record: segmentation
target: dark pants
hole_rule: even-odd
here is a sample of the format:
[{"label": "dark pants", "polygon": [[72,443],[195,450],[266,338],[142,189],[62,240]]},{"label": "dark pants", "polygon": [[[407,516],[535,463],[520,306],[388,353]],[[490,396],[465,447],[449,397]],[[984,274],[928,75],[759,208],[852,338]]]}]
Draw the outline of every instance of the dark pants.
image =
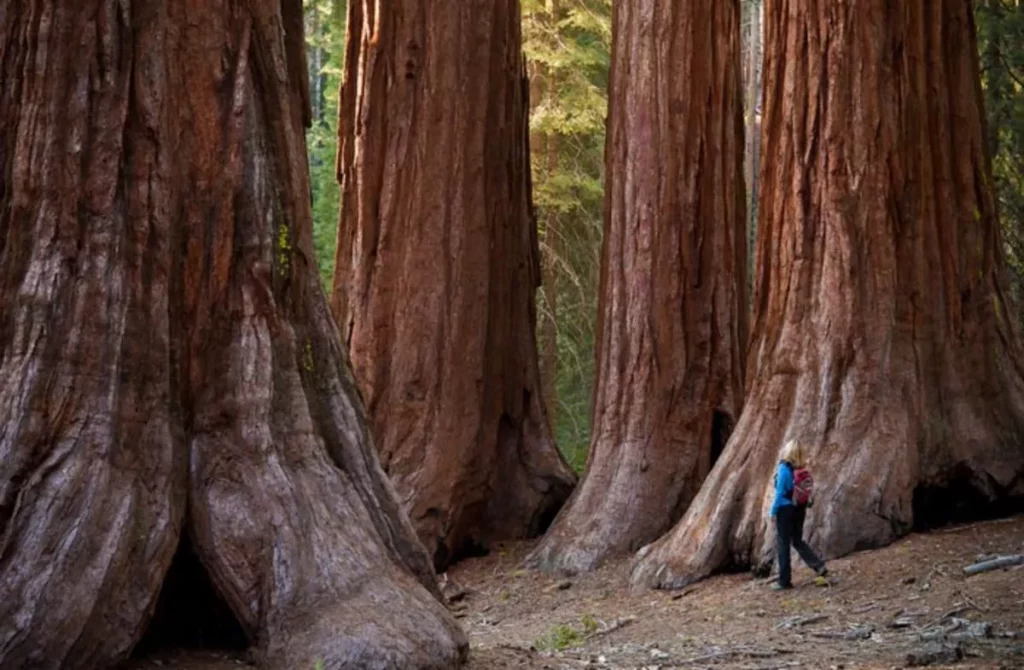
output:
[{"label": "dark pants", "polygon": [[790,555],[791,547],[796,549],[802,560],[815,572],[819,572],[824,567],[824,563],[802,539],[806,510],[804,506],[795,507],[790,504],[779,508],[776,517],[778,563],[779,572],[778,581],[780,585],[791,586],[791,566]]}]

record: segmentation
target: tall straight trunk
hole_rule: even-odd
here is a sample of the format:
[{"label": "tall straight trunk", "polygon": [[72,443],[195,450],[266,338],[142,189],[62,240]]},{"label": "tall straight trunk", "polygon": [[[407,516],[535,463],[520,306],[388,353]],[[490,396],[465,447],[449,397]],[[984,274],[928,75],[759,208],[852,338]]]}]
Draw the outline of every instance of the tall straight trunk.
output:
[{"label": "tall straight trunk", "polygon": [[[544,214],[544,230],[546,257],[542,265],[543,279],[542,290],[547,311],[542,320],[541,332],[543,396],[546,402],[549,423],[553,432],[557,424],[559,351],[558,346],[558,304],[560,249],[559,241],[561,233],[558,229],[558,212],[548,210]],[[558,135],[552,131],[544,134],[543,145],[543,155],[549,177],[558,170]],[[548,87],[549,93],[554,88],[549,75]]]},{"label": "tall straight trunk", "polygon": [[535,293],[539,285],[540,261],[530,193],[527,84],[521,46],[519,0],[397,0],[384,4],[366,1],[349,4],[350,43],[341,100],[339,175],[343,191],[334,286],[334,310],[348,344],[357,381],[365,398],[382,460],[420,536],[439,567],[496,538],[517,538],[541,533],[568,495],[575,480],[551,439],[541,392],[536,339]]},{"label": "tall straight trunk", "polygon": [[764,147],[758,250],[758,278],[747,403],[732,441],[685,518],[669,535],[641,552],[632,572],[635,583],[672,588],[731,564],[770,568],[775,541],[768,517],[772,475],[781,445],[790,437],[808,442],[818,494],[807,523],[811,543],[828,557],[883,545],[921,525],[990,512],[1024,494],[1024,390],[1020,350],[1004,300],[1000,235],[983,130],[984,121],[971,2],[964,0],[890,3],[884,0],[856,0],[846,3],[767,0]]},{"label": "tall straight trunk", "polygon": [[[553,431],[557,425],[559,352],[558,347],[558,305],[560,249],[559,243],[561,232],[558,228],[558,213],[553,207],[542,211],[543,236],[542,271],[542,293],[546,310],[541,317],[541,368],[543,395],[546,402],[549,423]],[[538,65],[531,81],[531,101],[545,107],[558,106],[559,86],[556,69],[543,63]],[[559,136],[557,131],[549,128],[545,131],[531,133],[531,150],[541,158],[545,178],[552,179],[559,169]],[[543,19],[546,29],[557,35],[559,29],[560,11],[558,0],[547,0]]]},{"label": "tall straight trunk", "polygon": [[613,39],[606,167],[606,199],[591,453],[583,481],[528,563],[547,570],[572,572],[592,569],[609,557],[634,551],[672,526],[693,498],[740,410],[746,318],[746,249],[743,177],[743,129],[738,0],[697,0],[681,3],[664,0],[613,3]]},{"label": "tall straight trunk", "polygon": [[204,569],[268,668],[312,668],[319,659],[328,668],[450,668],[466,655],[466,638],[440,602],[431,566],[378,463],[314,265],[303,124],[310,122],[301,5],[297,0],[211,3],[199,0],[24,0],[0,8],[0,293],[0,668],[106,668],[127,655],[142,635],[183,532],[187,533]]},{"label": "tall straight trunk", "polygon": [[[745,139],[745,181],[747,190],[748,244],[749,255],[748,264],[753,260],[756,237],[756,218],[758,199],[757,181],[759,162],[760,129],[759,106],[761,90],[760,64],[762,56],[762,0],[754,0],[749,7],[750,18],[747,53],[747,78],[745,84],[745,104],[746,116]],[[751,267],[750,276],[754,276]]]}]

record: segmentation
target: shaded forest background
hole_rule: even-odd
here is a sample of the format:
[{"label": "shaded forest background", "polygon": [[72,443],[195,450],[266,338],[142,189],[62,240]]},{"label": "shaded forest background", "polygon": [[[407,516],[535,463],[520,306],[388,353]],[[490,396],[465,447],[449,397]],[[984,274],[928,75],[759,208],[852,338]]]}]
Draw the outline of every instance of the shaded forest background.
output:
[{"label": "shaded forest background", "polygon": [[[582,472],[589,444],[602,218],[605,124],[611,41],[611,0],[522,0],[523,34],[530,78],[533,193],[543,259],[544,284],[537,297],[542,376],[558,445],[572,466]],[[979,0],[975,7],[979,53],[988,124],[988,144],[992,159],[1007,262],[1008,282],[1019,324],[1024,321],[1024,186],[1024,4],[1016,0]],[[346,0],[307,0],[305,14],[313,124],[307,134],[314,222],[314,245],[323,285],[329,290],[334,265],[339,199],[335,165],[338,133],[338,90],[343,70]],[[748,236],[752,250],[756,236],[763,0],[745,0],[742,5],[744,108],[747,142],[746,161]]]}]

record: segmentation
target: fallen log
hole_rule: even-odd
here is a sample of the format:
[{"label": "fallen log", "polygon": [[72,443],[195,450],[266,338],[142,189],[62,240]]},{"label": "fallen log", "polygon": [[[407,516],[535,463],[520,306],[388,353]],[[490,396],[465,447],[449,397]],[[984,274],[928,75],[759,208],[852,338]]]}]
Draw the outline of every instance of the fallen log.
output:
[{"label": "fallen log", "polygon": [[996,558],[969,565],[962,569],[966,576],[971,576],[985,572],[1011,566],[1020,565],[1024,564],[1024,555],[1021,554],[1002,556]]}]

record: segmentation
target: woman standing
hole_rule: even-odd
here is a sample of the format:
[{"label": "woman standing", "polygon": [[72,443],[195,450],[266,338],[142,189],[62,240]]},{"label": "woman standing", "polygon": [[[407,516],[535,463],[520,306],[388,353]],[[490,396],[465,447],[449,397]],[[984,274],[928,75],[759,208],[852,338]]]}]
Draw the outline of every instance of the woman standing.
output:
[{"label": "woman standing", "polygon": [[[820,577],[828,574],[824,561],[818,557],[803,539],[803,528],[807,509],[810,505],[810,476],[806,466],[805,451],[802,444],[792,439],[785,444],[775,475],[775,494],[771,512],[776,524],[777,540],[778,579],[773,590],[792,589],[791,574],[790,549],[794,547],[803,561]],[[801,495],[794,495],[799,490]]]}]

